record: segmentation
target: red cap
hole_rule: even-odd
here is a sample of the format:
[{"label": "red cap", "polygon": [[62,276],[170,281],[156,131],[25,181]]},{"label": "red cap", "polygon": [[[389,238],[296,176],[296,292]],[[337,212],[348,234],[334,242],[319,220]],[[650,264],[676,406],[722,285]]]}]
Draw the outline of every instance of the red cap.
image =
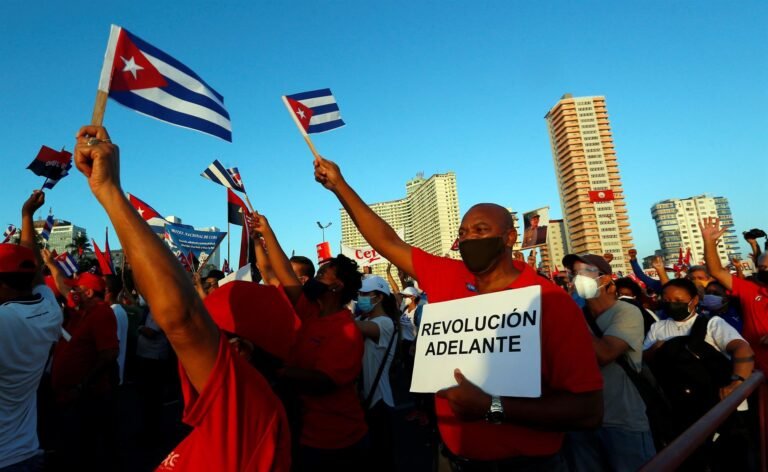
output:
[{"label": "red cap", "polygon": [[283,360],[287,359],[300,325],[300,321],[284,294],[275,287],[242,281],[235,281],[226,284],[216,290],[205,299],[204,303],[213,320],[221,330],[234,334],[249,341],[265,351]]},{"label": "red cap", "polygon": [[100,293],[105,293],[106,285],[102,277],[89,272],[85,272],[72,279],[67,279],[66,282],[70,287],[85,287]]},{"label": "red cap", "polygon": [[4,273],[23,272],[27,273],[34,272],[37,267],[34,253],[30,248],[15,244],[0,244],[0,273]]}]

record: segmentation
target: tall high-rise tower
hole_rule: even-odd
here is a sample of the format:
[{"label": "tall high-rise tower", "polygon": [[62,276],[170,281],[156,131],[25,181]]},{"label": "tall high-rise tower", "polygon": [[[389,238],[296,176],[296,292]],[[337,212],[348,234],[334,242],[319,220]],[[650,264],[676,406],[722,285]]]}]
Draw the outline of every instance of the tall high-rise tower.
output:
[{"label": "tall high-rise tower", "polygon": [[629,262],[625,255],[632,246],[631,233],[605,101],[603,96],[577,97],[566,93],[546,115],[559,190],[562,212],[571,251],[575,253],[613,254],[611,265],[615,272],[630,273]]}]

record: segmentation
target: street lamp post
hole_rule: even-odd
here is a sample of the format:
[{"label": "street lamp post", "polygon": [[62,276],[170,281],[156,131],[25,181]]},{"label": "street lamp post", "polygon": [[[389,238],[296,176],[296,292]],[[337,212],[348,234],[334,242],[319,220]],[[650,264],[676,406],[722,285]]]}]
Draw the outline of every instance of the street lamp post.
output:
[{"label": "street lamp post", "polygon": [[327,223],[326,225],[322,225],[318,220],[316,223],[321,230],[322,232],[322,241],[325,242],[325,234],[324,236],[325,229],[326,229],[331,226],[332,222]]}]

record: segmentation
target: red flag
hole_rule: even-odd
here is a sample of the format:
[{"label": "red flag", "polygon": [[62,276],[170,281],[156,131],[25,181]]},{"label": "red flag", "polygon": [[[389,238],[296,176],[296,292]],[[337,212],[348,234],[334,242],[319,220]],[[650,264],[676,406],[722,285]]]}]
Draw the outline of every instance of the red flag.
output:
[{"label": "red flag", "polygon": [[248,210],[243,200],[236,195],[231,189],[227,188],[228,219],[229,223],[242,226],[246,224],[244,216],[248,214]]},{"label": "red flag", "polygon": [[614,194],[612,190],[597,190],[588,192],[590,201],[592,203],[601,203],[615,200]]},{"label": "red flag", "polygon": [[313,114],[313,110],[299,102],[290,98],[286,97],[286,99],[290,106],[291,110],[294,114],[305,131],[307,131],[309,127],[309,123]]},{"label": "red flag", "polygon": [[690,267],[691,259],[691,250],[688,246],[684,260],[684,263],[685,267]]},{"label": "red flag", "polygon": [[112,258],[108,240],[108,226],[105,230],[105,250],[104,252],[108,260],[110,266],[112,270],[112,273],[115,273],[115,269],[114,262]]},{"label": "red flag", "polygon": [[166,86],[167,82],[163,76],[157,69],[145,56],[137,46],[133,43],[124,30],[121,29],[115,46],[112,66],[110,91],[124,91],[145,89]]},{"label": "red flag", "polygon": [[332,258],[330,243],[328,242],[323,242],[316,245],[317,252],[318,264],[322,264]]},{"label": "red flag", "polygon": [[101,251],[96,242],[92,238],[92,243],[97,260],[99,265],[100,271],[102,275],[113,275],[113,271],[110,262],[103,252]]}]

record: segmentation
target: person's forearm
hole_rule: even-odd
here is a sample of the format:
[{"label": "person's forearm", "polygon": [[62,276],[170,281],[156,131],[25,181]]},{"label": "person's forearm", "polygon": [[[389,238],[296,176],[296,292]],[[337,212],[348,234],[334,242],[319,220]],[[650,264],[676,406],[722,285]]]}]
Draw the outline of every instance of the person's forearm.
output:
[{"label": "person's forearm", "polygon": [[414,271],[410,257],[405,260],[392,251],[394,247],[400,245],[405,246],[404,242],[399,237],[394,229],[369,207],[360,197],[346,182],[343,182],[333,191],[366,241],[379,253],[385,258],[389,260],[396,266],[409,274],[414,275]]},{"label": "person's forearm", "polygon": [[47,265],[57,289],[61,294],[65,296],[71,289],[66,283],[66,278],[63,272],[55,261],[48,264]]},{"label": "person's forearm", "polygon": [[34,229],[33,214],[28,212],[22,211],[22,220],[20,240],[20,245],[28,248],[32,250],[34,254],[36,264],[38,268],[37,272],[35,276],[34,285],[38,285],[42,283],[42,260],[39,249],[37,245],[36,236]]},{"label": "person's forearm", "polygon": [[602,423],[603,409],[603,396],[601,390],[583,393],[558,392],[546,394],[539,398],[517,398],[503,397],[502,401],[506,420],[510,422],[544,430],[561,431],[591,429],[599,427]]},{"label": "person's forearm", "polygon": [[[665,285],[670,280],[666,271],[666,269],[663,265],[659,270],[657,267],[657,273],[659,277],[659,282],[661,286]],[[656,293],[660,293],[661,289],[658,289],[660,290]]]},{"label": "person's forearm", "polygon": [[646,286],[646,287],[650,288],[659,294],[663,285],[659,280],[654,279],[646,274],[642,269],[636,259],[630,261],[633,272]]},{"label": "person's forearm", "polygon": [[[164,332],[171,332],[188,323],[193,314],[205,311],[201,301],[183,268],[162,241],[155,234],[139,215],[119,188],[114,188],[100,201],[112,222],[126,256],[130,259],[134,280],[139,290],[152,310],[155,321]],[[211,331],[217,333],[216,327],[212,326]]]},{"label": "person's forearm", "polygon": [[283,250],[273,231],[269,230],[262,234],[267,247],[267,259],[274,275],[283,287],[292,287],[301,286],[301,282],[294,272],[289,259]]},{"label": "person's forearm", "polygon": [[276,286],[280,285],[280,281],[276,277],[269,261],[267,253],[262,244],[260,238],[254,239],[254,250],[257,267],[262,277],[264,284]]},{"label": "person's forearm", "polygon": [[733,370],[733,374],[746,379],[751,375],[754,369],[754,353],[750,346],[745,342],[739,343],[738,347],[732,352]]},{"label": "person's forearm", "polygon": [[732,288],[732,277],[729,271],[724,269],[721,263],[716,246],[717,242],[709,239],[704,239],[704,256],[707,269],[711,276],[715,278],[729,290]]}]

